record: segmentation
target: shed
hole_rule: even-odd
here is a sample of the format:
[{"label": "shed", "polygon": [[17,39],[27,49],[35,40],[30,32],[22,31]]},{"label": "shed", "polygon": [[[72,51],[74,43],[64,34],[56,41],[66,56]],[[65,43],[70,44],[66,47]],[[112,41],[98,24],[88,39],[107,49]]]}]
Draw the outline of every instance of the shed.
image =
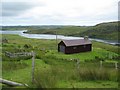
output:
[{"label": "shed", "polygon": [[87,38],[83,38],[85,39],[81,39],[67,40],[62,40],[58,45],[58,52],[62,52],[66,54],[70,54],[84,52],[91,51],[92,49],[92,45],[91,41]]}]

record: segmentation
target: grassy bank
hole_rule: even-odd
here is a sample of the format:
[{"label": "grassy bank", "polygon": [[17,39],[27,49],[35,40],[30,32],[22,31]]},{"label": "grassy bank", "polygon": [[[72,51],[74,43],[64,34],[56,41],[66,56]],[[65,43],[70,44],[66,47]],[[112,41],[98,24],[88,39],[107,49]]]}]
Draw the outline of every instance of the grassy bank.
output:
[{"label": "grassy bank", "polygon": [[[92,42],[93,44],[92,52],[89,52],[74,54],[67,55],[62,53],[57,52],[56,41],[54,40],[50,40],[30,39],[26,38],[18,36],[19,35],[3,35],[2,37],[7,39],[9,41],[7,42],[3,42],[2,45],[2,51],[0,55],[2,56],[3,62],[3,72],[3,78],[6,79],[26,84],[28,84],[28,87],[33,88],[61,88],[112,88],[117,88],[118,86],[118,82],[117,78],[118,72],[115,68],[115,62],[118,62],[119,58],[119,55],[117,51],[118,47],[110,45],[97,42]],[[31,57],[22,58],[24,57],[14,58],[10,59],[10,58],[5,56],[5,51],[14,52],[29,52],[33,51],[36,53],[35,62],[35,79],[34,84],[32,84],[31,79],[31,70],[32,62]],[[103,65],[101,69],[100,67],[100,63],[101,59],[103,61]],[[80,64],[76,64],[76,63],[75,59],[80,60]],[[6,87],[8,86],[3,86]]]}]

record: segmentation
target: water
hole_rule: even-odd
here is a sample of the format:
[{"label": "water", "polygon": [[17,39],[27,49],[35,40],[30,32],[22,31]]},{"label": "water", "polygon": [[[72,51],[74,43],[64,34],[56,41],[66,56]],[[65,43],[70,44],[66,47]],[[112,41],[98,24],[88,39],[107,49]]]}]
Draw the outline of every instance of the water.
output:
[{"label": "water", "polygon": [[[24,30],[10,31],[1,31],[0,29],[0,34],[15,34],[28,38],[41,39],[56,39],[56,35],[46,34],[30,34],[22,33],[27,31],[28,30]],[[105,43],[113,45],[120,45],[120,43],[119,43],[116,41],[107,40],[97,39],[90,38],[90,40],[92,40]],[[69,36],[57,35],[57,38],[62,40],[65,39],[63,40],[77,39],[83,39],[83,37],[75,37]]]},{"label": "water", "polygon": [[[22,33],[28,31],[26,30],[21,30],[23,31],[19,30],[17,31],[0,31],[0,34],[15,34],[28,38],[42,39],[56,39],[56,35],[46,34],[32,34]],[[82,37],[73,37],[69,36],[57,35],[57,38],[60,39],[68,39],[66,40],[73,39],[82,39]]]},{"label": "water", "polygon": [[1,31],[0,29],[0,34],[16,34],[20,35],[24,33],[22,32],[26,32],[28,30],[24,30],[20,31],[22,30],[14,31]]}]

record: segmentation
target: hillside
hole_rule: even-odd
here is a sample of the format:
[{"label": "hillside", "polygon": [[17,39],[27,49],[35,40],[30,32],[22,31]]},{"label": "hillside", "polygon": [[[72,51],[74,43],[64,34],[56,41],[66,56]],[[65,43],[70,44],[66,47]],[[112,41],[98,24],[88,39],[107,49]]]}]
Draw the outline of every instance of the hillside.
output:
[{"label": "hillside", "polygon": [[46,28],[48,29],[44,28],[44,29],[37,28],[33,30],[32,26],[31,29],[30,27],[27,33],[42,34],[56,34],[56,30],[57,32],[57,34],[71,36],[77,36],[79,37],[88,35],[86,36],[89,36],[91,38],[96,38],[110,40],[118,40],[118,22],[111,22],[107,23],[104,23],[98,24],[94,26],[63,26],[56,28]]},{"label": "hillside", "polygon": [[118,38],[118,23],[116,22],[109,22],[111,23],[107,23],[97,24],[97,25],[92,27],[86,31],[84,32],[79,34],[78,37],[79,35],[82,36],[87,35],[92,38],[97,38],[104,39],[113,40],[117,40]]},{"label": "hillside", "polygon": [[56,32],[57,30],[57,34],[61,35],[72,36],[78,36],[76,37],[86,36],[86,35],[90,37],[91,38],[105,39],[108,40],[118,40],[118,33],[119,35],[118,28],[118,22],[107,22],[109,23],[104,23],[98,24],[94,26],[73,26],[67,25],[69,26],[57,25],[47,25],[49,26],[45,25],[41,26],[40,25],[32,26],[5,26],[1,29],[4,30],[21,30],[26,29],[29,31],[27,32],[25,33],[34,34],[56,34]]}]

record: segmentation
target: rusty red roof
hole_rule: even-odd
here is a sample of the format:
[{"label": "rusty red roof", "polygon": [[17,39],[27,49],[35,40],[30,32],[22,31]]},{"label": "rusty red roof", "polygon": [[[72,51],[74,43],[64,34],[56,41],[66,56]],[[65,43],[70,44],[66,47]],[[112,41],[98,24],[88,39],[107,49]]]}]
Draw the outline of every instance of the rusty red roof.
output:
[{"label": "rusty red roof", "polygon": [[91,42],[88,38],[88,40],[82,39],[76,39],[72,40],[62,40],[66,46],[73,46],[82,45],[91,44]]}]

